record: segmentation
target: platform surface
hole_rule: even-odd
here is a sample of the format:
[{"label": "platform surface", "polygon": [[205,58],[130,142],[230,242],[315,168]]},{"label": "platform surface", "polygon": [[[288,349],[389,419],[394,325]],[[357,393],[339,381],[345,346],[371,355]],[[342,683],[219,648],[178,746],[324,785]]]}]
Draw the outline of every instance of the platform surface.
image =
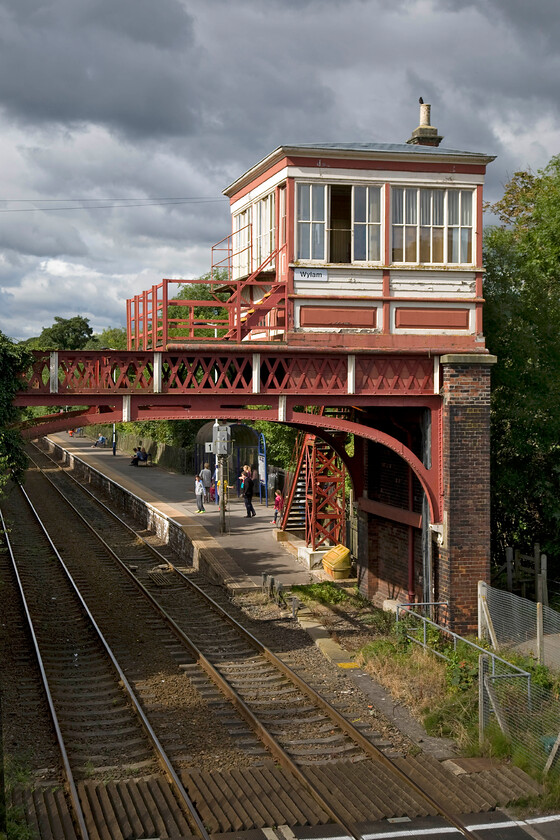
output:
[{"label": "platform surface", "polygon": [[214,503],[206,504],[206,513],[198,514],[194,492],[194,477],[165,470],[155,465],[148,467],[132,467],[130,455],[119,451],[114,455],[110,446],[100,448],[94,447],[90,438],[70,436],[66,433],[50,434],[49,439],[76,456],[183,526],[189,532],[199,535],[201,528],[226,551],[238,567],[257,585],[261,585],[263,572],[272,575],[285,586],[315,582],[318,578],[273,538],[273,506],[259,503],[258,495],[252,499],[256,517],[247,519],[243,497],[238,498],[231,492],[226,513],[226,533],[220,533],[218,506]]}]

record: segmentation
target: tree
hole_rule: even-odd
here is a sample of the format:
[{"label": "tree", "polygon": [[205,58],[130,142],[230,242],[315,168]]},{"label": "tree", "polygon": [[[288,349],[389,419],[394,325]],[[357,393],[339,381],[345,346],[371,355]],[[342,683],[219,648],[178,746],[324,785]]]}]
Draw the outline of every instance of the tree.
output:
[{"label": "tree", "polygon": [[93,334],[82,349],[91,350],[111,349],[116,350],[126,350],[127,346],[127,331],[125,327],[120,327],[114,328],[108,327],[99,334]]},{"label": "tree", "polygon": [[291,466],[293,457],[295,445],[299,430],[277,422],[272,422],[261,420],[254,421],[245,421],[265,437],[268,463],[282,468],[287,469]]},{"label": "tree", "polygon": [[13,427],[19,418],[19,411],[13,406],[13,400],[17,391],[23,386],[19,377],[32,362],[32,356],[26,348],[13,342],[0,332],[0,492],[10,478],[17,481],[22,481],[27,464],[27,459],[23,449],[23,443],[19,431]]},{"label": "tree", "polygon": [[[194,306],[195,330],[195,337],[200,338],[215,336],[221,338],[227,331],[226,326],[220,327],[216,324],[217,320],[227,322],[227,311],[222,305],[230,296],[230,291],[217,291],[227,285],[227,269],[219,269],[212,275],[210,271],[191,283],[181,285],[175,299],[180,300],[209,301],[209,306]],[[188,316],[184,306],[178,305],[168,307],[168,319],[182,319]],[[171,322],[169,332],[170,336],[181,337],[183,330],[181,325],[175,326]],[[212,326],[205,327],[204,323],[207,319]]]},{"label": "tree", "polygon": [[492,505],[494,549],[501,551],[506,544],[514,544],[529,548],[533,541],[539,541],[547,553],[560,555],[560,162],[557,156],[538,174],[517,172],[505,189],[504,196],[493,208],[503,224],[489,229],[485,236],[485,332],[489,349],[499,357],[493,372],[493,387],[491,408],[492,428]]},{"label": "tree", "polygon": [[93,333],[88,320],[82,316],[77,316],[67,319],[55,316],[55,323],[50,327],[43,328],[39,337],[28,339],[25,343],[29,349],[52,350],[50,349],[68,350],[83,349]]}]

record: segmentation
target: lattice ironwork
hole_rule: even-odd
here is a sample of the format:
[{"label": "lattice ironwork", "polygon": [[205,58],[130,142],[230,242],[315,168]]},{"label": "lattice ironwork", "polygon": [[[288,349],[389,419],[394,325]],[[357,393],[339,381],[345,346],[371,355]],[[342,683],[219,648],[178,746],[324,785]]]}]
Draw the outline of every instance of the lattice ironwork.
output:
[{"label": "lattice ironwork", "polygon": [[306,543],[313,550],[326,545],[334,545],[345,542],[345,470],[340,459],[331,447],[315,438],[306,442],[305,462],[306,466]]},{"label": "lattice ironwork", "polygon": [[434,382],[433,359],[427,356],[423,357],[387,357],[357,356],[356,361],[356,394],[365,393],[401,393],[414,394],[433,393]]},{"label": "lattice ironwork", "polygon": [[[329,355],[269,352],[259,354],[255,380],[255,351],[248,345],[246,352],[217,352],[214,347],[207,351],[189,352],[182,351],[157,353],[138,351],[58,351],[55,373],[51,368],[51,354],[40,351],[35,352],[35,361],[26,381],[30,392],[69,394],[92,393],[157,393],[166,394],[223,392],[241,394],[254,393],[274,395],[348,395],[348,355],[343,353]],[[365,356],[356,358],[356,395],[433,395],[433,359],[419,357],[405,358]],[[161,372],[160,382],[155,380],[156,356]],[[57,384],[53,392],[53,375]]]}]

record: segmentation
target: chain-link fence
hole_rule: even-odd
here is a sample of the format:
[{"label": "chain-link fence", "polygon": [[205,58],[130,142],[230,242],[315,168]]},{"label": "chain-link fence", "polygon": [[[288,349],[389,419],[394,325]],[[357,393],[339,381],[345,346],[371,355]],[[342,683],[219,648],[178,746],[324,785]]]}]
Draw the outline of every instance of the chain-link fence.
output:
[{"label": "chain-link fence", "polygon": [[484,673],[481,679],[484,685],[480,715],[484,727],[492,725],[492,717],[519,755],[546,772],[552,767],[560,768],[560,726],[559,679],[555,673],[560,671],[560,613],[540,603],[535,603],[511,593],[496,589],[481,582],[479,586],[479,635],[490,640],[493,647],[532,657],[550,669],[551,675],[541,668],[534,673],[526,691],[501,679],[500,672],[493,676]]},{"label": "chain-link fence", "polygon": [[[500,600],[500,596],[509,594],[496,590],[490,593],[481,586],[479,597],[481,615],[479,635],[489,637],[493,646],[501,655],[476,642],[459,636],[428,616],[445,615],[445,604],[421,604],[399,605],[397,619],[409,639],[449,662],[456,653],[478,657],[479,667],[479,738],[481,742],[500,733],[509,744],[514,761],[521,766],[544,772],[551,770],[560,771],[560,708],[558,688],[559,681],[542,669],[531,672],[507,660],[507,647],[519,649],[519,653],[525,653],[524,646],[533,642],[534,638],[530,631],[530,609],[525,605],[515,619],[511,614],[509,624],[504,600]],[[490,602],[497,616],[496,625],[492,625],[491,611]],[[502,646],[498,641],[499,636],[504,640],[509,631],[510,640]],[[547,615],[549,627],[553,617]],[[502,603],[502,609],[496,608],[496,603]]]},{"label": "chain-link fence", "polygon": [[521,653],[532,656],[540,663],[556,671],[560,671],[560,613],[545,605],[533,602],[518,596],[481,583],[479,587],[479,635],[484,635],[490,639],[494,647],[513,649]]}]

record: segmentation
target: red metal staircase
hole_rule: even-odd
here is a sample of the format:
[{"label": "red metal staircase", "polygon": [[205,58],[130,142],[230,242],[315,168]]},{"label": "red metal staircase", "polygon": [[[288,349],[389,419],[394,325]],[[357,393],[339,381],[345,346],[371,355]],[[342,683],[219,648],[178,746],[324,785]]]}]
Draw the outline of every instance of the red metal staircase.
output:
[{"label": "red metal staircase", "polygon": [[[282,519],[281,527],[285,530],[305,533],[305,542],[312,550],[345,542],[346,533],[345,470],[343,463],[331,446],[313,434],[303,433],[297,440],[295,450],[294,467]],[[324,414],[328,411],[323,407],[317,413]]]}]

